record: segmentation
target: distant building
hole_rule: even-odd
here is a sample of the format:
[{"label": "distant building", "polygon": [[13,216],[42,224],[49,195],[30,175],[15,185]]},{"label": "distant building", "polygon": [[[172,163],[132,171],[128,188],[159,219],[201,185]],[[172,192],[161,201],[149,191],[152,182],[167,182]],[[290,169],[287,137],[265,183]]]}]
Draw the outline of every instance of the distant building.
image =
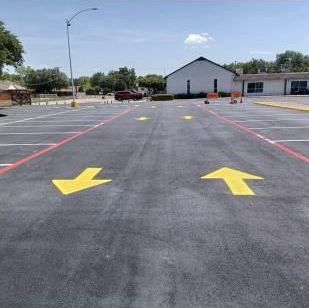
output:
[{"label": "distant building", "polygon": [[288,72],[284,73],[270,73],[250,74],[246,74],[240,75],[235,77],[234,81],[239,84],[241,84],[240,88],[242,92],[245,96],[254,95],[294,95],[309,94],[309,72]]},{"label": "distant building", "polygon": [[199,57],[199,58],[182,67],[171,73],[165,77],[167,86],[166,89],[167,93],[176,94],[196,94],[202,92],[225,92],[229,93],[237,90],[237,84],[235,84],[234,79],[237,75],[236,73],[225,68],[203,57]]},{"label": "distant building", "polygon": [[13,82],[5,80],[0,81],[0,106],[10,106],[14,104],[30,103],[31,101],[31,92],[25,88]]},{"label": "distant building", "polygon": [[176,70],[165,77],[167,86],[167,93],[176,94],[195,94],[203,92],[207,93],[212,92],[221,92],[230,93],[234,91],[240,91],[244,96],[257,95],[277,95],[300,94],[309,94],[309,72],[289,73],[271,73],[249,74],[242,74],[227,69],[222,66],[203,57],[199,58]]}]

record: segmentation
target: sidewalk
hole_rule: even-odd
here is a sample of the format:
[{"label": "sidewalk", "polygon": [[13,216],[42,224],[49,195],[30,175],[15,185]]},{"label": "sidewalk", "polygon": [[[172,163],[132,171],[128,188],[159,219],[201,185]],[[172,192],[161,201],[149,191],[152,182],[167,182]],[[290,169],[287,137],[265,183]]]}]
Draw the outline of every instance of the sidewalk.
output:
[{"label": "sidewalk", "polygon": [[299,111],[303,111],[308,112],[309,110],[309,106],[304,104],[297,103],[279,102],[254,102],[254,104],[260,105],[273,107],[280,108],[295,110]]}]

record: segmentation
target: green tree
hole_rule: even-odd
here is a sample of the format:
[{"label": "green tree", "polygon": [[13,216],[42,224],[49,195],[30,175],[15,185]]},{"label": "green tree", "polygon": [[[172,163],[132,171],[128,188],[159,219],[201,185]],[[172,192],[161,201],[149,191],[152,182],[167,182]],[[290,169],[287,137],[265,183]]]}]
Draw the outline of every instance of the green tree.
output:
[{"label": "green tree", "polygon": [[278,54],[276,55],[275,66],[277,71],[286,70],[288,70],[294,72],[308,71],[309,69],[309,57],[302,54],[303,53],[288,50],[283,53]]},{"label": "green tree", "polygon": [[90,79],[90,83],[92,87],[96,87],[99,86],[100,80],[102,78],[105,76],[104,73],[100,72],[96,72],[98,73],[94,73]]},{"label": "green tree", "polygon": [[66,74],[62,72],[57,68],[49,69],[45,68],[36,70],[32,69],[28,71],[25,78],[26,82],[26,86],[34,90],[38,93],[50,93],[60,89],[68,87],[69,83]]},{"label": "green tree", "polygon": [[154,74],[150,74],[143,77],[141,75],[138,79],[138,85],[142,87],[146,87],[149,90],[151,90],[151,92],[156,93],[165,89],[166,85],[165,78],[164,80],[163,76]]},{"label": "green tree", "polygon": [[2,75],[3,67],[6,65],[15,67],[22,64],[23,62],[23,54],[24,52],[23,47],[21,43],[16,36],[6,29],[3,22],[0,21],[0,75]]},{"label": "green tree", "polygon": [[126,89],[127,87],[126,82],[121,79],[119,79],[115,82],[114,87],[114,91],[121,91]]},{"label": "green tree", "polygon": [[309,71],[309,56],[296,51],[287,50],[287,51],[277,54],[275,61],[266,61],[262,59],[252,59],[247,62],[241,62],[226,64],[223,66],[234,71],[239,68],[242,68],[244,74],[253,73],[258,73],[259,70],[264,72],[273,73],[285,71],[296,72]]},{"label": "green tree", "polygon": [[121,67],[123,68],[119,68],[118,75],[119,73],[119,78],[125,83],[127,88],[134,88],[136,85],[136,76],[135,69],[133,68],[129,69],[126,67]]}]

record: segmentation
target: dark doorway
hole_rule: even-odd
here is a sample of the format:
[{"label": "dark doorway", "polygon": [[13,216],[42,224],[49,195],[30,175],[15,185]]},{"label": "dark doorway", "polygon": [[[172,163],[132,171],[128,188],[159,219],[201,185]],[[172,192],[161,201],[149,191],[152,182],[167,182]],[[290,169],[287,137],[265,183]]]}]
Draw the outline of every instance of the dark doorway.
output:
[{"label": "dark doorway", "polygon": [[187,80],[187,95],[190,95],[191,92],[190,87],[191,89],[190,80]]},{"label": "dark doorway", "polygon": [[217,79],[214,79],[214,93],[217,93]]}]

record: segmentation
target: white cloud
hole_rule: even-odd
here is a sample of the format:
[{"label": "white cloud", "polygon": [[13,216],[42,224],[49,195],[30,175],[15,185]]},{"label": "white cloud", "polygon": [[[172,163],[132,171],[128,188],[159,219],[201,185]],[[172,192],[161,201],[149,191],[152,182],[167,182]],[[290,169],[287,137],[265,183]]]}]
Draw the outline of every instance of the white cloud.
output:
[{"label": "white cloud", "polygon": [[203,33],[199,34],[195,33],[196,34],[189,34],[185,40],[184,41],[185,44],[188,45],[204,45],[208,43],[209,41],[213,41],[214,39],[207,33]]}]

